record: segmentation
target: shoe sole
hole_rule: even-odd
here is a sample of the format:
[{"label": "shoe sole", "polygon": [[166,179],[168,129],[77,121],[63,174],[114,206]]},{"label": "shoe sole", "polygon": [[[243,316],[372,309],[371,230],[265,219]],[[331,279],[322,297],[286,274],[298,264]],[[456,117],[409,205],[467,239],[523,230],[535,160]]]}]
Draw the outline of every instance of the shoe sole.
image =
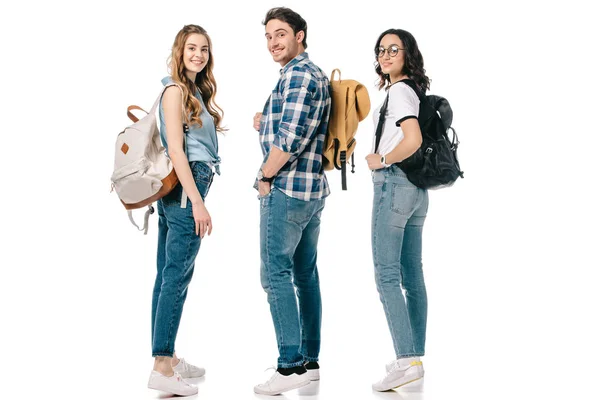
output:
[{"label": "shoe sole", "polygon": [[403,383],[397,386],[395,386],[392,388],[390,389],[393,389],[401,387],[413,382],[417,381],[423,378],[423,376],[421,376]]},{"label": "shoe sole", "polygon": [[381,392],[392,390],[406,385],[413,382],[417,381],[423,378],[423,376],[419,376],[419,377],[414,378],[407,381],[401,381],[401,383],[397,384],[392,384],[394,385],[388,387],[385,389],[381,389],[381,390],[373,388],[373,390]]},{"label": "shoe sole", "polygon": [[190,396],[194,395],[198,393],[198,390],[197,390],[193,393],[186,393],[174,391],[165,390],[164,388],[155,387],[155,386],[149,384],[148,387],[149,389],[156,390],[162,392],[176,395],[181,396]]},{"label": "shoe sole", "polygon": [[254,392],[257,394],[266,395],[272,395],[272,396],[281,394],[282,393],[287,391],[296,389],[309,385],[311,381],[309,380],[305,382],[301,382],[293,386],[280,391],[272,392],[264,391],[260,389],[254,388]]}]

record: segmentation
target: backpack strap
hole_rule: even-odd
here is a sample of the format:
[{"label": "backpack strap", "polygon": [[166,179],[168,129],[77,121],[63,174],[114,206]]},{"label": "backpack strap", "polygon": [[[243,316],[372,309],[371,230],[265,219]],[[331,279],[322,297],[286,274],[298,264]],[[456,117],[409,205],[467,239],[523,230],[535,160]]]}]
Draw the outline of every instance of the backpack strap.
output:
[{"label": "backpack strap", "polygon": [[137,105],[130,105],[127,109],[127,116],[135,123],[139,121],[139,119],[132,113],[130,112],[133,110],[139,110],[144,112],[147,114],[149,113]]},{"label": "backpack strap", "polygon": [[330,81],[334,81],[335,72],[337,71],[338,73],[338,81],[341,81],[341,71],[337,68],[333,70],[331,76]]},{"label": "backpack strap", "polygon": [[376,136],[375,153],[377,153],[381,138],[382,134],[383,127],[385,120],[385,115],[387,110],[389,99],[389,91],[386,96],[385,100],[380,110],[380,114],[378,123],[375,134]]},{"label": "backpack strap", "polygon": [[[185,122],[183,125],[183,143],[184,151],[186,155],[188,154],[187,147],[187,142],[186,138],[188,133],[189,133],[189,127]],[[183,188],[183,185],[182,187],[182,193],[180,205],[180,208],[187,208],[187,198],[188,200],[187,194]]]},{"label": "backpack strap", "polygon": [[154,213],[154,208],[150,205],[149,205],[147,210],[144,215],[144,224],[142,228],[139,227],[133,218],[132,211],[133,210],[128,210],[128,215],[131,222],[139,231],[144,231],[144,235],[146,235],[148,230],[148,226],[149,216]]},{"label": "backpack strap", "polygon": [[422,121],[426,121],[430,118],[437,112],[437,106],[433,106],[426,95],[416,84],[412,79],[404,79],[399,81],[404,83],[410,87],[415,93],[419,99],[420,103],[418,120]]},{"label": "backpack strap", "polygon": [[407,85],[415,92],[421,102],[423,100],[424,94],[417,86],[415,82],[411,79],[404,79],[397,82],[399,82],[405,83]]},{"label": "backpack strap", "polygon": [[[178,84],[172,82],[164,86],[163,91],[155,103],[151,111],[151,112],[155,112],[155,111],[167,88],[172,86],[176,86],[180,89],[182,97],[182,115],[185,115],[185,106],[183,103],[183,91]],[[188,154],[187,143],[187,135],[189,132],[189,127],[185,122],[183,125],[183,145],[184,151],[186,155]],[[186,192],[182,189],[182,194],[180,204],[180,208],[187,208],[187,200],[188,198]]]}]

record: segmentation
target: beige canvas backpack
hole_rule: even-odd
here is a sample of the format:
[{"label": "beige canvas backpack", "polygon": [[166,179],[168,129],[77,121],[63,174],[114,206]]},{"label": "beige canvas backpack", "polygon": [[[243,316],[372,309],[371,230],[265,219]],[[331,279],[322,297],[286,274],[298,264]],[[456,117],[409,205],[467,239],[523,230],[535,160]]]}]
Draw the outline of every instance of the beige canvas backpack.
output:
[{"label": "beige canvas backpack", "polygon": [[[178,181],[175,171],[162,143],[157,125],[156,110],[166,88],[177,84],[171,84],[164,87],[154,104],[149,113],[138,106],[132,105],[127,108],[127,115],[135,123],[127,127],[118,135],[115,147],[114,171],[111,178],[112,186],[128,213],[129,218],[133,225],[147,235],[149,215],[154,212],[153,203],[167,194],[177,185]],[[144,224],[141,229],[132,217],[132,210],[142,208],[149,207],[144,216]],[[147,114],[140,120],[132,114],[132,110],[141,110]]]},{"label": "beige canvas backpack", "polygon": [[[365,86],[354,80],[342,80],[340,69],[333,69],[330,81],[331,89],[331,109],[327,133],[323,150],[323,165],[325,170],[341,169],[342,179],[342,190],[347,190],[346,175],[346,164],[351,158],[352,162],[352,173],[354,173],[354,151],[356,144],[355,136],[357,131],[359,122],[364,120],[370,112],[370,100],[368,92]],[[336,70],[338,74],[338,80],[333,80]]]}]

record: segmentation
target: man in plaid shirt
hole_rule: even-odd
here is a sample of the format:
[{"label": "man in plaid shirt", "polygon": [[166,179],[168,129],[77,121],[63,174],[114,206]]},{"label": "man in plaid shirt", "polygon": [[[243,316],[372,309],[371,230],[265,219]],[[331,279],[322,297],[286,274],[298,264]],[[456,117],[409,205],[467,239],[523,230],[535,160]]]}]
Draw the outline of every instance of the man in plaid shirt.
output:
[{"label": "man in plaid shirt", "polygon": [[[259,192],[260,203],[261,283],[268,297],[279,349],[278,368],[273,377],[265,383],[255,386],[255,393],[273,395],[309,384],[311,380],[319,380],[318,358],[320,349],[321,300],[316,260],[321,215],[329,189],[322,165],[322,153],[330,110],[329,81],[321,69],[311,62],[306,51],[306,22],[301,16],[289,9],[280,7],[269,10],[264,21],[268,48],[274,60],[282,66],[280,78],[265,105],[263,111],[255,116],[254,126],[260,133],[260,141],[265,159],[258,173],[255,186]],[[294,287],[297,291],[298,303]]]}]

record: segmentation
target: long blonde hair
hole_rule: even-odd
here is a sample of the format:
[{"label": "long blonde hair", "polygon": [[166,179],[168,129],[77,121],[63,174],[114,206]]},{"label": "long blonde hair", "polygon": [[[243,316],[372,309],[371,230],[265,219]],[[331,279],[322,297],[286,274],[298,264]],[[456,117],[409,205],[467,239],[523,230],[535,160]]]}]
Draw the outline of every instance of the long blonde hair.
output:
[{"label": "long blonde hair", "polygon": [[[190,125],[195,124],[202,126],[200,115],[202,111],[202,106],[200,102],[194,95],[198,87],[208,112],[214,121],[217,132],[223,132],[225,129],[221,125],[223,117],[223,111],[216,103],[214,99],[217,91],[217,85],[212,70],[214,62],[212,51],[212,42],[205,29],[197,25],[186,25],[177,34],[172,47],[172,51],[168,63],[170,67],[170,72],[172,80],[179,85],[183,92],[183,103],[187,112],[184,116],[184,121]],[[185,66],[183,61],[183,57],[186,41],[191,34],[201,34],[207,39],[209,47],[209,59],[204,69],[196,75],[195,81],[191,81],[185,74]]]}]

